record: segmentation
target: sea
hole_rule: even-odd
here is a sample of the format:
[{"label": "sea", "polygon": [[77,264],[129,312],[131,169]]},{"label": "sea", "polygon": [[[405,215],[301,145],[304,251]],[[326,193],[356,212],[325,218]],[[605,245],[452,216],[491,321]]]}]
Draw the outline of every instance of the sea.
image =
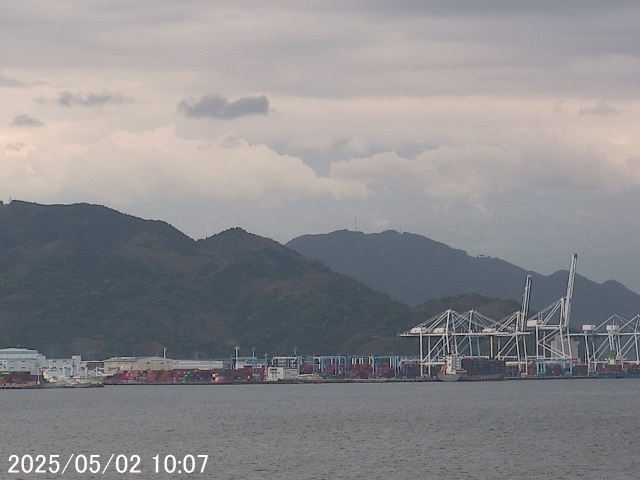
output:
[{"label": "sea", "polygon": [[417,382],[171,386],[111,386],[87,389],[0,390],[0,479],[310,479],[478,479],[640,479],[640,379],[591,380],[545,380],[459,383]]}]

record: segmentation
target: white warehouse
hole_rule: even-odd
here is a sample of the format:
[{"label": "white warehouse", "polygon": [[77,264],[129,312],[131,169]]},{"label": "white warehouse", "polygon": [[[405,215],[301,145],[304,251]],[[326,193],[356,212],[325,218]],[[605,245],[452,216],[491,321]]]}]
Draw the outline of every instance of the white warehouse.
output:
[{"label": "white warehouse", "polygon": [[35,350],[20,348],[7,348],[5,349],[0,349],[0,372],[27,372],[33,375],[38,375],[43,368],[46,368],[47,364],[46,357],[40,354]]}]

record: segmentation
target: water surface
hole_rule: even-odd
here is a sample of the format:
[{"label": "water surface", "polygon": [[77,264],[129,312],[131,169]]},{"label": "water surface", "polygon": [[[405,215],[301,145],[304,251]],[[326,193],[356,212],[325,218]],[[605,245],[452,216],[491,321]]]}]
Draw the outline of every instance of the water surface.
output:
[{"label": "water surface", "polygon": [[[461,383],[383,383],[299,385],[175,386],[111,386],[100,389],[1,391],[0,451],[2,456],[0,478],[67,478],[71,479],[104,478],[329,479],[608,479],[639,479],[640,473],[637,444],[640,439],[640,416],[638,410],[640,379],[614,380],[568,380]],[[111,454],[140,455],[142,474],[119,474],[112,467],[104,474],[75,474],[73,461],[65,474],[7,474],[9,454],[59,454],[63,464],[71,454],[99,455],[103,466]],[[160,454],[160,464],[167,453],[183,460],[185,455],[209,454],[204,474],[156,474],[152,457]]]}]

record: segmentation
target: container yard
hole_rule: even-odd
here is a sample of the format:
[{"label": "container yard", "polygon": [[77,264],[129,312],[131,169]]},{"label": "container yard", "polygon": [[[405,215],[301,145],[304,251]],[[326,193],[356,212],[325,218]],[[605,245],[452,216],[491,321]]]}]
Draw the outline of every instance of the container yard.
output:
[{"label": "container yard", "polygon": [[38,388],[40,383],[38,377],[26,372],[4,372],[0,374],[0,389],[34,388]]},{"label": "container yard", "polygon": [[[502,319],[493,319],[473,310],[462,313],[449,309],[404,332],[399,336],[417,338],[419,351],[419,378],[437,377],[443,381],[494,379],[623,378],[640,376],[640,314],[628,320],[614,314],[599,325],[583,325],[580,329],[570,328],[570,318],[577,258],[575,253],[571,262],[565,295],[558,300],[534,315],[529,316],[529,304],[532,285],[531,276],[527,276],[520,310]],[[486,362],[493,362],[493,370],[488,376],[485,370]]]},{"label": "container yard", "polygon": [[223,384],[315,382],[384,381],[418,381],[419,357],[383,356],[343,356],[297,356],[285,357],[279,356],[262,359],[255,357],[236,357],[226,362],[224,367],[211,369],[184,369],[147,371],[137,370],[127,370],[108,376],[105,380],[106,385],[190,385]]}]

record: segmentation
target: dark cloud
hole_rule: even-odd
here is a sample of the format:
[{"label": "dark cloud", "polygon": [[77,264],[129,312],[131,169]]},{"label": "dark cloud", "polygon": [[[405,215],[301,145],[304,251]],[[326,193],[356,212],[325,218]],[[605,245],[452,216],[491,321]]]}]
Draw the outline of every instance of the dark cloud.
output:
[{"label": "dark cloud", "polygon": [[596,105],[592,107],[581,107],[579,114],[582,115],[593,115],[600,116],[616,114],[620,113],[619,109],[603,102],[601,102]]},{"label": "dark cloud", "polygon": [[17,115],[12,121],[11,125],[16,126],[42,127],[44,124],[43,122],[37,119],[30,117],[27,115]]},{"label": "dark cloud", "polygon": [[58,104],[67,107],[79,106],[88,107],[101,106],[109,104],[116,104],[131,103],[133,99],[117,94],[109,93],[105,91],[97,93],[93,92],[85,93],[81,92],[75,93],[68,91],[63,91],[59,93],[58,100]]},{"label": "dark cloud", "polygon": [[183,113],[186,117],[205,117],[217,119],[231,119],[243,116],[254,115],[267,115],[269,110],[269,102],[266,96],[262,95],[258,97],[242,97],[232,102],[219,95],[216,94],[208,96],[204,96],[199,100],[196,101],[191,98],[181,100],[178,104],[178,110]]}]

